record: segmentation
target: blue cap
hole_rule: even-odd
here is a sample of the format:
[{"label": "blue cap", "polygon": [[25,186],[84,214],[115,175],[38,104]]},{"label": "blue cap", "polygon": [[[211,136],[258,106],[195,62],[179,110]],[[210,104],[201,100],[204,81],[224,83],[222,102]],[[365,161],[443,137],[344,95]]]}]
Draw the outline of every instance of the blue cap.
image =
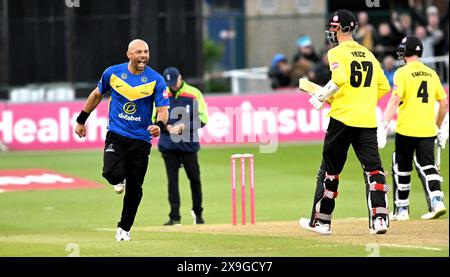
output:
[{"label": "blue cap", "polygon": [[275,54],[272,59],[272,67],[276,67],[278,63],[282,61],[286,61],[287,63],[287,59],[284,54],[279,53],[277,54]]},{"label": "blue cap", "polygon": [[174,67],[169,67],[164,70],[163,75],[165,81],[167,86],[169,87],[173,87],[176,86],[178,79],[178,78],[180,75],[180,73],[178,69]]},{"label": "blue cap", "polygon": [[304,47],[312,45],[312,42],[310,37],[308,36],[303,36],[297,39],[297,45],[300,47]]}]

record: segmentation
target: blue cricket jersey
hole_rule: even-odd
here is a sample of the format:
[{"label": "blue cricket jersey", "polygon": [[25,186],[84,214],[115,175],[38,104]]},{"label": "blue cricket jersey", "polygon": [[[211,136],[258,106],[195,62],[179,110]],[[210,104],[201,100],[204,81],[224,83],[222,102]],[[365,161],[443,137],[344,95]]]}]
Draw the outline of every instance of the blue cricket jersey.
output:
[{"label": "blue cricket jersey", "polygon": [[152,120],[153,104],[154,102],[156,107],[170,106],[165,82],[162,76],[154,70],[147,66],[141,74],[137,75],[131,73],[128,69],[128,62],[123,64],[115,65],[107,68],[98,84],[99,91],[103,95],[109,91],[111,92],[109,107],[109,119],[108,130],[129,138],[147,141],[151,144],[151,134],[147,130],[148,126],[153,124]]}]

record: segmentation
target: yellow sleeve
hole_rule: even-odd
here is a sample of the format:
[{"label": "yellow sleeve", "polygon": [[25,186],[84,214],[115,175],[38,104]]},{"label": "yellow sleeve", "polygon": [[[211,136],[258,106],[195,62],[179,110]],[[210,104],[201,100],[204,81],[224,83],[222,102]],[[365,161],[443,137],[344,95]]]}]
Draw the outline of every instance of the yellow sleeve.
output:
[{"label": "yellow sleeve", "polygon": [[394,82],[393,91],[392,93],[399,96],[401,98],[403,98],[405,87],[404,81],[402,77],[401,72],[397,71],[396,71],[394,75]]},{"label": "yellow sleeve", "polygon": [[438,76],[435,73],[433,81],[434,82],[436,83],[436,99],[437,101],[448,98],[447,97],[447,96],[440,80]]},{"label": "yellow sleeve", "polygon": [[154,124],[157,118],[157,110],[155,106],[155,103],[153,103],[152,117],[152,121]]},{"label": "yellow sleeve", "polygon": [[332,79],[335,84],[339,87],[342,87],[345,83],[349,82],[349,78],[345,69],[345,65],[342,60],[340,60],[334,51],[329,51],[327,55],[328,57],[329,62],[330,70],[332,74]]},{"label": "yellow sleeve", "polygon": [[205,125],[208,123],[208,110],[207,105],[202,94],[200,93],[198,97],[198,101],[199,107],[198,105],[199,114],[199,118],[201,122],[204,126]]},{"label": "yellow sleeve", "polygon": [[390,85],[388,80],[384,73],[383,69],[382,69],[380,64],[379,63],[377,64],[378,70],[378,80],[377,84],[378,88],[378,99],[382,98],[382,97],[390,91]]}]

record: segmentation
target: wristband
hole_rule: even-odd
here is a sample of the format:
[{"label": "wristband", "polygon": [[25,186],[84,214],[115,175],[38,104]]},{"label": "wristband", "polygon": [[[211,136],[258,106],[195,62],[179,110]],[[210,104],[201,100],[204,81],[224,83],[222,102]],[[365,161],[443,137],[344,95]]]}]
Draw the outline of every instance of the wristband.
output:
[{"label": "wristband", "polygon": [[162,134],[163,133],[167,132],[166,124],[162,121],[157,121],[155,125],[159,127]]},{"label": "wristband", "polygon": [[84,125],[90,114],[91,113],[88,113],[83,110],[82,110],[76,120],[78,124]]}]

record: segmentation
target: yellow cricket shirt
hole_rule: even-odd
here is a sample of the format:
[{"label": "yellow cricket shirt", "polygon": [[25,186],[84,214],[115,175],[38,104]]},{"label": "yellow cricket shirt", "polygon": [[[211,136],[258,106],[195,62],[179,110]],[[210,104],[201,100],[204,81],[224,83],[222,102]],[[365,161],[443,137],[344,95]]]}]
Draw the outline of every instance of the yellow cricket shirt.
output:
[{"label": "yellow cricket shirt", "polygon": [[330,117],[342,122],[347,126],[358,127],[373,128],[377,126],[376,117],[376,108],[378,100],[390,90],[388,81],[378,61],[368,49],[354,41],[346,41],[333,48],[328,51],[328,57],[333,80],[339,88],[330,100],[331,104]]},{"label": "yellow cricket shirt", "polygon": [[394,84],[393,93],[399,96],[401,100],[398,111],[398,115],[396,132],[402,135],[416,137],[432,137],[437,135],[437,129],[435,119],[435,102],[446,98],[447,96],[441,83],[439,78],[434,70],[420,62],[410,62],[397,70],[394,76]]}]

